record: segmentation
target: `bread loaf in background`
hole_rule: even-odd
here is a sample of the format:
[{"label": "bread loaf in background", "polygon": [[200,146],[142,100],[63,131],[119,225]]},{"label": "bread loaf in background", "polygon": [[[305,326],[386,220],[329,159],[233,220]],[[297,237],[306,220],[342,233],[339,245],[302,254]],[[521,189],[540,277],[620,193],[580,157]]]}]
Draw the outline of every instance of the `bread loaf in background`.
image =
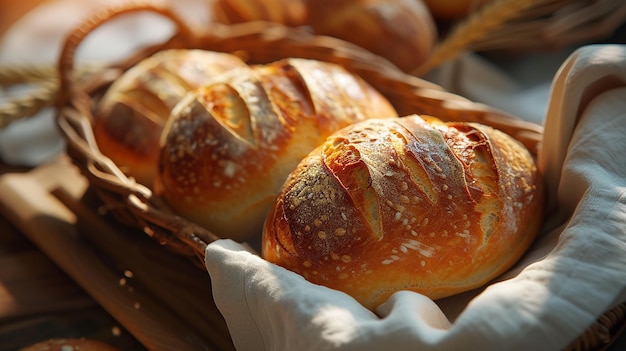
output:
[{"label": "bread loaf in background", "polygon": [[525,251],[534,239],[542,220],[543,192],[542,180],[531,155],[522,144],[502,132],[487,126],[473,123],[446,123],[434,118],[413,115],[402,118],[363,121],[338,131],[305,158],[287,180],[265,224],[261,252],[265,259],[302,275],[309,281],[348,293],[365,306],[373,309],[398,290],[413,290],[435,300],[481,286],[511,266]]},{"label": "bread loaf in background", "polygon": [[93,128],[97,144],[101,152],[110,158],[128,175],[145,185],[152,186],[156,171],[160,136],[172,109],[188,92],[206,84],[213,77],[235,67],[245,66],[244,62],[234,55],[203,50],[173,49],[159,52],[141,61],[123,74],[111,85],[96,108]]},{"label": "bread loaf in background", "polygon": [[403,70],[410,71],[419,67],[431,53],[439,37],[434,18],[423,0],[217,0],[212,3],[212,12],[215,19],[219,22],[230,24],[255,21],[266,21],[275,22],[294,27],[309,27],[314,34],[335,37],[355,44],[387,59]]},{"label": "bread loaf in background", "polygon": [[388,118],[397,116],[393,107],[381,94],[363,80],[335,64],[312,60],[291,58],[267,64],[234,69],[218,77],[210,84],[185,97],[176,107],[164,131],[155,190],[177,213],[223,237],[241,241],[255,238],[260,241],[263,222],[287,176],[308,153],[323,142],[328,135],[348,125],[371,118]]},{"label": "bread loaf in background", "polygon": [[429,56],[433,50],[438,38],[438,32],[433,17],[424,3],[420,0],[306,0],[307,25],[311,26],[316,34],[325,35],[339,38],[358,45],[382,57],[386,58],[401,69],[408,72],[418,68]]},{"label": "bread loaf in background", "polygon": [[306,4],[307,0],[213,0],[211,3],[211,14],[214,19],[220,23],[231,24],[241,23],[253,21],[265,21],[279,23],[289,26],[300,26],[306,23]]}]

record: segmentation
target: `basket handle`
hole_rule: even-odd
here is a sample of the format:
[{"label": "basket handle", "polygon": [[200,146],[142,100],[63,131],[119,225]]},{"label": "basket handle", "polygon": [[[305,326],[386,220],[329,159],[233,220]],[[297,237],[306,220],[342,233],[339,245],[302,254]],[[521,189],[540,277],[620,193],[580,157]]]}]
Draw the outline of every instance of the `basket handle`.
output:
[{"label": "basket handle", "polygon": [[[68,138],[68,151],[83,156],[86,169],[85,175],[93,182],[97,182],[101,187],[110,189],[115,193],[125,197],[129,206],[129,210],[140,218],[148,217],[160,219],[159,225],[176,233],[175,237],[203,261],[204,248],[208,242],[220,239],[216,235],[195,225],[183,221],[177,216],[164,209],[149,189],[126,177],[110,159],[99,152],[89,121],[93,119],[91,108],[91,98],[86,87],[78,84],[75,73],[75,54],[78,47],[89,34],[107,21],[125,14],[147,11],[161,15],[174,23],[177,30],[171,38],[164,43],[147,48],[152,51],[157,51],[166,47],[183,46],[194,46],[198,40],[192,29],[180,18],[169,9],[148,4],[127,4],[103,9],[90,16],[69,34],[64,43],[58,62],[60,89],[57,101],[59,112],[57,119],[59,128]],[[123,61],[121,65],[133,65],[140,57],[144,57],[145,50]],[[146,203],[156,203],[153,209]],[[168,241],[172,238],[162,236],[163,240]],[[154,236],[162,237],[155,231]]]},{"label": "basket handle", "polygon": [[[66,38],[61,51],[58,62],[58,67],[60,83],[60,90],[57,102],[59,106],[65,103],[76,101],[80,101],[79,105],[88,106],[88,97],[81,97],[82,93],[76,87],[76,82],[74,74],[75,56],[77,48],[88,35],[97,28],[110,20],[129,13],[146,12],[151,12],[162,16],[172,21],[177,30],[169,41],[171,42],[177,39],[182,39],[187,42],[193,41],[195,37],[194,32],[184,21],[169,8],[156,6],[154,4],[142,3],[128,3],[116,6],[108,7],[96,12],[81,23],[79,26],[72,30]],[[80,106],[75,106],[82,112],[89,113]]]}]

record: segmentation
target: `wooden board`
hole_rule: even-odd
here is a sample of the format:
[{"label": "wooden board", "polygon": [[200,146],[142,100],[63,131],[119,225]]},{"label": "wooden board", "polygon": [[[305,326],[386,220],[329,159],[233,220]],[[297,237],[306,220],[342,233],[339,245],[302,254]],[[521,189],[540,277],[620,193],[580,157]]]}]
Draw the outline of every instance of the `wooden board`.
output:
[{"label": "wooden board", "polygon": [[149,350],[234,350],[225,322],[212,301],[211,284],[208,274],[187,259],[172,253],[138,230],[123,226],[99,211],[99,201],[90,193],[87,182],[78,172],[66,156],[27,173],[6,174],[0,177],[0,211],[44,253]]}]

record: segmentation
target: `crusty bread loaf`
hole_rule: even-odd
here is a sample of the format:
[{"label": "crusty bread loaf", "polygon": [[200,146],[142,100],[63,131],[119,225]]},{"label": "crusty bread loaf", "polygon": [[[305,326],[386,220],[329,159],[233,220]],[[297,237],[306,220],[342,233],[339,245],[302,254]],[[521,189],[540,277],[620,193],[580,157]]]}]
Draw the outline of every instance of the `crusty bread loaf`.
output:
[{"label": "crusty bread loaf", "polygon": [[376,54],[386,58],[403,70],[410,71],[417,68],[426,60],[433,50],[438,38],[438,34],[434,19],[425,4],[419,0],[306,0],[307,24],[312,27],[315,33],[339,38],[356,44]]},{"label": "crusty bread loaf", "polygon": [[346,292],[368,308],[374,308],[398,290],[409,289],[437,299],[481,286],[512,265],[529,246],[534,239],[542,219],[543,185],[531,154],[518,141],[492,127],[471,123],[444,123],[437,119],[413,115],[402,118],[365,121],[340,130],[304,159],[287,180],[265,224],[262,245],[263,258],[300,274],[310,281]]},{"label": "crusty bread loaf", "polygon": [[213,14],[217,21],[228,24],[255,21],[265,21],[276,22],[295,27],[310,27],[315,34],[335,37],[358,45],[390,61],[402,69],[408,71],[415,69],[427,59],[439,37],[435,21],[427,6],[420,0],[217,0],[212,2]]},{"label": "crusty bread loaf", "polygon": [[363,80],[335,64],[305,59],[285,59],[273,63],[232,70],[222,75],[212,84],[198,90],[196,94],[190,94],[175,108],[163,134],[161,154],[155,192],[163,198],[181,215],[209,229],[221,237],[243,240],[255,237],[260,239],[264,219],[287,176],[303,158],[333,132],[350,124],[373,117],[384,118],[397,116],[395,110],[385,98]]},{"label": "crusty bread loaf", "polygon": [[215,0],[211,2],[211,14],[218,22],[230,24],[254,21],[266,21],[284,24],[290,26],[300,26],[305,23],[306,17],[305,0]]},{"label": "crusty bread loaf", "polygon": [[96,140],[101,152],[113,160],[125,173],[144,185],[151,186],[156,172],[160,135],[173,107],[179,102],[186,93],[203,85],[214,76],[236,67],[246,66],[244,62],[234,55],[203,50],[173,49],[159,52],[141,61],[127,71],[111,85],[97,107],[93,129]]}]

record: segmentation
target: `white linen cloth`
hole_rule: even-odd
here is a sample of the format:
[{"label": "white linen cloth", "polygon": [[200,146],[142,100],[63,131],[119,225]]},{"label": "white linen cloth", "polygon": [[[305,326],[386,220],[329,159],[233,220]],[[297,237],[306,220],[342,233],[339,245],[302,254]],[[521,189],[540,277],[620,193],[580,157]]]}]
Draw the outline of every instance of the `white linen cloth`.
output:
[{"label": "white linen cloth", "polygon": [[225,318],[237,350],[560,350],[581,335],[604,311],[626,300],[626,113],[626,45],[598,45],[580,48],[565,61],[554,78],[545,123],[545,133],[537,161],[548,185],[549,217],[537,242],[515,267],[484,289],[463,294],[435,302],[417,293],[399,291],[372,313],[343,293],[309,283],[300,276],[267,262],[231,240],[221,240],[208,245],[206,252],[206,267],[212,279],[215,302]]}]

